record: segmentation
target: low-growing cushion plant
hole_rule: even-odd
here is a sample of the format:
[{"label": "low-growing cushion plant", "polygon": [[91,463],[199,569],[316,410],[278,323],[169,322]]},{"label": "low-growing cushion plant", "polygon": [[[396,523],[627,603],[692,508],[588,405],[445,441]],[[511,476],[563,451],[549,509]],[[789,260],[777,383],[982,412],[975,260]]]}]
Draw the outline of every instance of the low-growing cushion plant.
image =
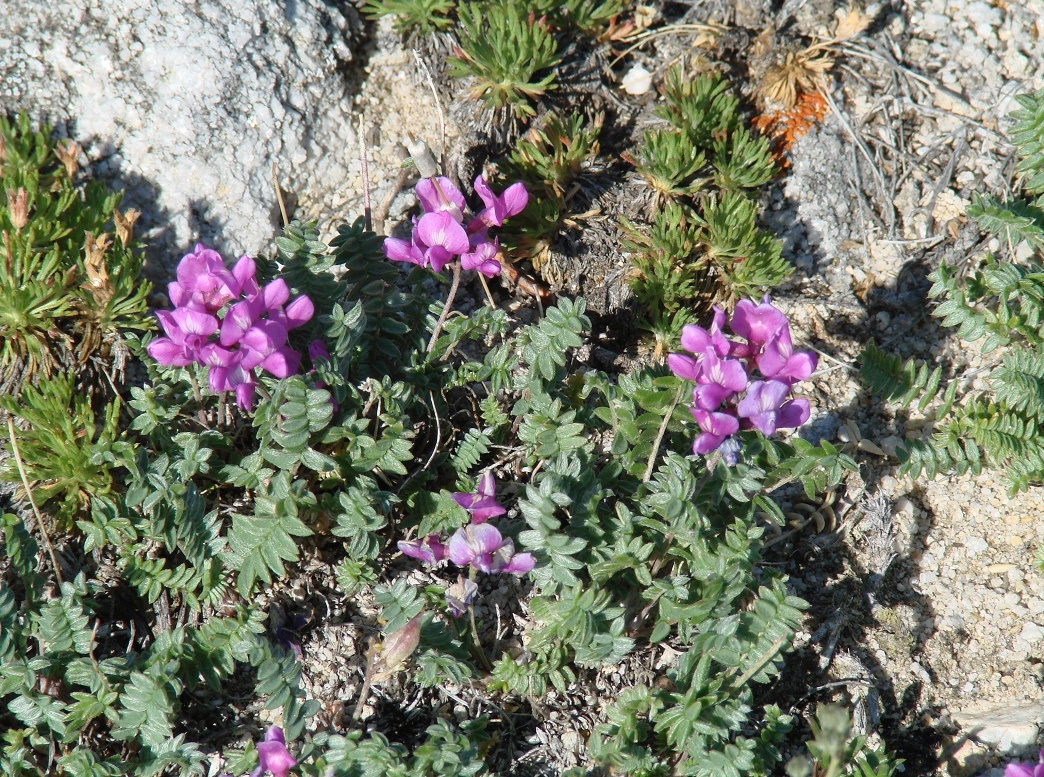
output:
[{"label": "low-growing cushion plant", "polygon": [[[313,225],[292,224],[278,240],[275,259],[227,261],[202,246],[185,255],[169,294],[176,311],[161,314],[164,335],[125,336],[149,372],[145,384],[130,390],[129,415],[117,434],[89,432],[90,462],[103,462],[113,476],[103,487],[77,488],[37,492],[45,521],[62,511],[72,524],[59,538],[58,567],[43,566],[29,512],[4,514],[5,573],[0,584],[0,720],[4,729],[0,766],[11,774],[202,774],[211,767],[189,710],[198,697],[217,698],[232,679],[251,667],[256,696],[279,714],[279,727],[257,728],[244,750],[226,742],[224,769],[238,775],[257,768],[276,774],[476,774],[494,772],[504,724],[481,716],[457,726],[435,720],[411,750],[375,732],[316,726],[318,704],[301,687],[302,660],[265,610],[273,589],[299,575],[302,554],[333,548],[343,598],[370,596],[381,612],[366,678],[357,691],[360,709],[370,687],[400,673],[422,689],[482,682],[487,693],[522,704],[582,680],[585,673],[663,643],[680,655],[657,682],[621,687],[588,742],[592,765],[634,774],[767,775],[777,768],[787,715],[755,704],[754,688],[777,674],[804,605],[787,593],[784,577],[761,563],[762,513],[783,520],[770,494],[784,483],[800,482],[810,495],[837,481],[852,462],[827,443],[772,439],[775,429],[802,423],[809,406],[784,397],[815,365],[792,344],[784,315],[766,302],[739,305],[727,338],[721,323],[688,329],[672,366],[616,375],[577,368],[574,358],[589,325],[582,300],[561,299],[537,322],[517,329],[501,309],[481,307],[468,316],[448,314],[453,297],[433,298],[420,280],[448,271],[455,281],[500,269],[496,231],[525,205],[523,189],[492,190],[482,179],[469,197],[442,178],[417,187],[424,210],[409,241],[380,240],[357,221],[325,246]],[[506,579],[526,624],[501,633],[474,615],[486,574]],[[41,451],[25,446],[26,471],[37,473]],[[737,419],[726,430],[717,415]]]},{"label": "low-growing cushion plant", "polygon": [[989,255],[980,267],[965,275],[958,268],[942,264],[930,276],[934,283],[929,294],[940,301],[933,312],[945,326],[956,327],[956,336],[968,342],[982,341],[983,353],[1000,352],[1000,358],[990,369],[987,389],[958,396],[958,380],[943,384],[941,368],[896,358],[871,344],[863,353],[861,370],[865,384],[876,393],[906,409],[916,401],[918,410],[926,413],[923,428],[928,434],[908,437],[898,452],[903,470],[912,474],[979,471],[985,466],[1002,468],[1012,493],[1044,481],[1044,436],[1040,433],[1044,417],[1044,266],[1038,260],[1044,237],[1044,91],[1018,97],[1021,109],[1013,114],[1016,121],[1011,133],[1019,151],[1019,170],[1027,196],[1003,202],[991,197],[981,197],[969,209],[969,214],[1008,245],[1027,244],[1033,250],[1028,261],[1006,261]]}]

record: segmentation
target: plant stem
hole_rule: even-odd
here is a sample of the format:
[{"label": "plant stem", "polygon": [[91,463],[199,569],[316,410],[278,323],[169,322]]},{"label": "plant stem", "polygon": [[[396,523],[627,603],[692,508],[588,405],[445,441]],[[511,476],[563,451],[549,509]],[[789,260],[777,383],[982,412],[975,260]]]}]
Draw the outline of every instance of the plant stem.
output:
[{"label": "plant stem", "polygon": [[26,474],[18,445],[16,432],[12,417],[9,415],[7,419],[9,438],[11,445],[11,452],[14,457],[19,474],[28,499],[33,509],[44,544],[50,558],[57,579],[60,585],[64,584],[62,573],[41,513],[36,503]]},{"label": "plant stem", "polygon": [[426,349],[426,353],[431,353],[440,334],[447,318],[452,308],[459,285],[461,273],[461,269],[459,261],[455,261],[452,266],[453,275],[451,285],[442,313],[437,321]]},{"label": "plant stem", "polygon": [[492,667],[481,645],[474,615],[474,607],[469,605],[468,611],[470,626],[475,654],[486,671],[492,671]]},{"label": "plant stem", "polygon": [[662,421],[653,445],[642,480],[643,483],[648,482],[651,477],[663,438],[668,424],[676,407],[681,399],[684,386],[679,386],[676,392],[675,396]]},{"label": "plant stem", "polygon": [[358,700],[353,710],[352,717],[353,722],[358,721],[359,717],[362,713],[369,695],[369,691],[371,686],[376,667],[376,663],[378,659],[375,651],[371,650],[368,659],[367,668],[362,683],[360,687]]}]

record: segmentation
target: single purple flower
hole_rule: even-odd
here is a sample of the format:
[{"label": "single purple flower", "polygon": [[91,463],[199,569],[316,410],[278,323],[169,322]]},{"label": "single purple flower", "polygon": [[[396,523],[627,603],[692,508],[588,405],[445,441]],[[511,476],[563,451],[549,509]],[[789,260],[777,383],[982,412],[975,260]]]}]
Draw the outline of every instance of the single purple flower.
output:
[{"label": "single purple flower", "polygon": [[252,299],[243,300],[235,303],[227,310],[221,324],[221,330],[219,341],[224,347],[230,347],[240,342],[244,334],[260,320],[264,312],[262,298],[258,296]]},{"label": "single purple flower", "polygon": [[417,244],[416,231],[416,223],[411,241],[388,237],[384,239],[383,248],[386,257],[391,260],[415,264],[422,267],[427,266],[423,247]]},{"label": "single purple flower", "polygon": [[285,325],[287,329],[295,329],[307,323],[314,316],[314,305],[310,298],[306,295],[302,294],[297,297],[275,314],[273,317],[277,317]]},{"label": "single purple flower", "polygon": [[247,298],[254,296],[258,293],[259,289],[256,277],[256,263],[251,257],[244,255],[237,262],[233,267],[231,271],[232,275],[240,285],[239,294]]},{"label": "single purple flower", "polygon": [[216,317],[203,311],[183,307],[172,311],[157,311],[156,315],[167,336],[156,339],[147,346],[147,352],[158,362],[167,366],[185,366],[199,360],[201,351],[205,346],[208,338],[217,331],[218,321]]},{"label": "single purple flower", "polygon": [[506,509],[495,501],[495,483],[492,473],[488,470],[479,477],[476,493],[469,493],[457,492],[452,495],[455,501],[471,514],[473,524],[483,524],[490,518],[505,514]]},{"label": "single purple flower", "polygon": [[400,551],[405,555],[421,561],[426,564],[431,565],[437,564],[447,557],[447,549],[437,534],[431,534],[422,540],[400,541],[396,544]]},{"label": "single purple flower", "polygon": [[728,356],[734,345],[725,337],[722,328],[725,322],[725,312],[715,305],[711,329],[707,330],[697,325],[690,324],[683,327],[681,338],[681,344],[684,349],[699,356],[711,352],[720,357]]},{"label": "single purple flower", "polygon": [[1044,777],[1044,749],[1041,749],[1039,757],[1039,763],[1035,764],[1031,763],[1018,763],[1008,764],[1005,768],[1003,777]]},{"label": "single purple flower", "polygon": [[276,726],[271,726],[267,730],[263,741],[257,744],[257,749],[259,764],[251,773],[251,777],[258,777],[268,771],[275,777],[286,777],[297,762],[287,750],[284,734],[281,728]]},{"label": "single purple flower", "polygon": [[458,575],[458,581],[447,589],[445,594],[448,611],[455,618],[459,618],[471,605],[478,592],[478,585],[473,581]]},{"label": "single purple flower", "polygon": [[209,366],[208,379],[211,390],[217,393],[228,391],[235,391],[237,405],[244,410],[250,410],[253,406],[257,386],[256,379],[251,369],[243,368],[243,352],[239,350],[232,351],[212,342],[201,351],[201,361]]},{"label": "single purple flower", "polygon": [[668,355],[668,365],[672,373],[676,376],[682,379],[697,382],[702,369],[700,363],[692,357],[680,354],[672,353]]},{"label": "single purple flower", "polygon": [[748,388],[745,397],[737,404],[737,414],[751,426],[767,436],[774,434],[777,429],[801,426],[810,416],[810,406],[807,399],[785,400],[790,388],[787,384],[774,380],[753,382]]},{"label": "single purple flower", "polygon": [[415,191],[425,213],[448,212],[459,224],[463,219],[463,212],[467,206],[464,196],[452,183],[448,178],[440,176],[436,178],[426,178],[418,182]]},{"label": "single purple flower", "polygon": [[239,350],[242,355],[242,362],[245,369],[253,369],[262,363],[272,354],[286,345],[287,337],[287,330],[282,324],[271,320],[261,320],[249,327],[241,336],[238,341]]},{"label": "single purple flower", "polygon": [[795,351],[788,326],[779,330],[774,337],[770,338],[756,359],[758,368],[765,377],[791,385],[807,379],[814,371],[818,362],[817,354],[809,351]]},{"label": "single purple flower", "polygon": [[470,565],[479,571],[487,573],[500,573],[527,574],[535,565],[535,559],[528,553],[515,554],[512,539],[504,539],[496,528],[486,523],[459,528],[451,537],[448,544],[449,557],[457,566],[464,567]]},{"label": "single purple flower", "polygon": [[468,251],[470,246],[466,230],[447,212],[425,213],[418,221],[414,231],[414,237],[417,243],[424,247],[424,256],[426,264],[430,265],[433,271],[438,272],[455,257]]},{"label": "single purple flower", "polygon": [[756,356],[767,342],[783,328],[789,326],[785,315],[769,303],[767,294],[762,302],[756,305],[751,300],[740,300],[736,305],[731,323],[732,332],[747,340],[749,345],[749,355]]},{"label": "single purple flower", "polygon": [[181,291],[210,312],[216,312],[240,294],[241,284],[225,266],[221,257],[216,251],[207,248],[202,244],[197,244],[193,253],[184,256],[177,267],[177,281]]},{"label": "single purple flower", "polygon": [[714,350],[705,353],[701,363],[702,368],[698,377],[698,386],[694,389],[693,396],[696,406],[702,409],[712,411],[717,410],[726,399],[743,390],[747,384],[748,376],[741,362],[734,359],[719,359]]},{"label": "single purple flower", "polygon": [[498,275],[501,271],[501,265],[497,257],[500,250],[498,240],[484,241],[472,244],[471,250],[461,255],[461,268],[467,270],[475,270],[490,278]]},{"label": "single purple flower", "polygon": [[475,179],[474,188],[486,207],[476,217],[488,226],[502,226],[506,219],[519,213],[525,208],[528,203],[529,195],[523,183],[519,182],[511,185],[499,196],[494,193],[484,178],[480,175]]},{"label": "single purple flower", "polygon": [[718,449],[726,439],[737,432],[739,428],[738,418],[730,414],[705,410],[694,407],[689,410],[697,422],[702,432],[694,441],[693,450],[696,455],[705,455]]}]

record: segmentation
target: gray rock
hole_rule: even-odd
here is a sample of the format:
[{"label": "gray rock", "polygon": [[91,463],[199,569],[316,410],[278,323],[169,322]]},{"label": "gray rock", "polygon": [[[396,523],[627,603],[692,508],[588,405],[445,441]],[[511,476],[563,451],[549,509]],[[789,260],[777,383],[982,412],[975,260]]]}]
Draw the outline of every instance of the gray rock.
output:
[{"label": "gray rock", "polygon": [[1033,703],[1031,704],[1017,704],[991,708],[983,708],[954,714],[953,718],[968,736],[985,745],[992,747],[1004,756],[1017,756],[1025,754],[1033,749],[1037,741],[1041,721],[1044,721],[1044,704]]},{"label": "gray rock", "polygon": [[1036,623],[1030,622],[1023,625],[1019,638],[1032,645],[1044,638],[1044,627]]},{"label": "gray rock", "polygon": [[47,119],[57,124],[60,132],[85,146],[93,174],[127,190],[124,207],[134,206],[145,214],[139,226],[149,243],[150,268],[154,274],[172,266],[199,239],[231,256],[268,249],[278,225],[271,166],[278,163],[284,188],[330,206],[356,152],[350,119],[352,102],[345,75],[358,45],[358,21],[349,5],[333,0],[110,0],[74,0],[70,3],[22,3],[16,12],[0,13],[0,104],[8,111],[27,110],[35,120]]}]

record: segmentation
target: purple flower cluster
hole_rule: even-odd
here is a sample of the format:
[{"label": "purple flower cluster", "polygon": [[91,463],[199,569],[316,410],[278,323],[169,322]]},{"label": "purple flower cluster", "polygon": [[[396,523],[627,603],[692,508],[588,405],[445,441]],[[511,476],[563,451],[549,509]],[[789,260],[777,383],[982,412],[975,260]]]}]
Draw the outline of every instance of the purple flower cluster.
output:
[{"label": "purple flower cluster", "polygon": [[732,436],[741,429],[756,429],[769,437],[778,429],[801,426],[811,414],[808,399],[787,399],[794,384],[808,378],[816,368],[817,358],[813,352],[794,350],[786,316],[771,304],[767,295],[759,305],[746,299],[738,303],[729,324],[733,334],[741,340],[731,340],[724,334],[725,313],[716,306],[710,330],[696,325],[684,326],[681,340],[682,347],[693,355],[669,354],[668,365],[676,376],[696,383],[691,411],[701,430],[693,445],[694,453],[701,455],[719,451],[730,465],[738,460],[739,444]]},{"label": "purple flower cluster", "polygon": [[281,379],[297,372],[301,356],[287,345],[288,332],[310,320],[314,312],[312,301],[304,294],[289,302],[290,291],[284,280],[277,279],[259,288],[254,260],[244,255],[230,271],[217,252],[198,244],[193,252],[184,256],[177,268],[177,280],[168,285],[169,298],[176,308],[172,311],[158,311],[157,316],[166,334],[147,345],[147,352],[162,365],[181,366],[197,363],[209,366],[209,385],[213,392],[235,391],[237,404],[245,410],[253,406],[257,384],[255,369],[262,369]]},{"label": "purple flower cluster", "polygon": [[1004,772],[1004,777],[1044,777],[1044,749],[1041,749],[1039,757],[1039,763],[1035,764],[1031,763],[1015,763],[1007,765]]},{"label": "purple flower cluster", "polygon": [[[533,569],[536,561],[530,553],[516,553],[511,538],[504,538],[496,528],[487,522],[490,518],[503,515],[507,510],[495,501],[495,486],[492,474],[488,471],[479,478],[476,494],[456,492],[453,497],[458,504],[470,513],[471,521],[469,525],[459,528],[445,544],[439,535],[431,534],[421,540],[400,541],[397,546],[403,554],[432,565],[448,559],[458,567],[470,567],[475,571],[494,574],[506,573],[524,575]],[[461,579],[447,591],[447,607],[455,617],[460,617],[473,600],[479,588],[472,580]]]},{"label": "purple flower cluster", "polygon": [[461,269],[478,271],[489,278],[500,273],[501,265],[497,258],[500,250],[498,239],[489,239],[488,228],[502,226],[506,219],[521,212],[528,202],[528,193],[521,182],[512,184],[500,195],[495,194],[483,177],[479,176],[474,183],[475,190],[486,207],[465,223],[466,202],[462,193],[445,177],[424,178],[418,183],[415,190],[424,212],[419,219],[414,218],[411,241],[387,237],[384,242],[384,252],[389,259],[415,264],[438,272],[459,256]]}]

